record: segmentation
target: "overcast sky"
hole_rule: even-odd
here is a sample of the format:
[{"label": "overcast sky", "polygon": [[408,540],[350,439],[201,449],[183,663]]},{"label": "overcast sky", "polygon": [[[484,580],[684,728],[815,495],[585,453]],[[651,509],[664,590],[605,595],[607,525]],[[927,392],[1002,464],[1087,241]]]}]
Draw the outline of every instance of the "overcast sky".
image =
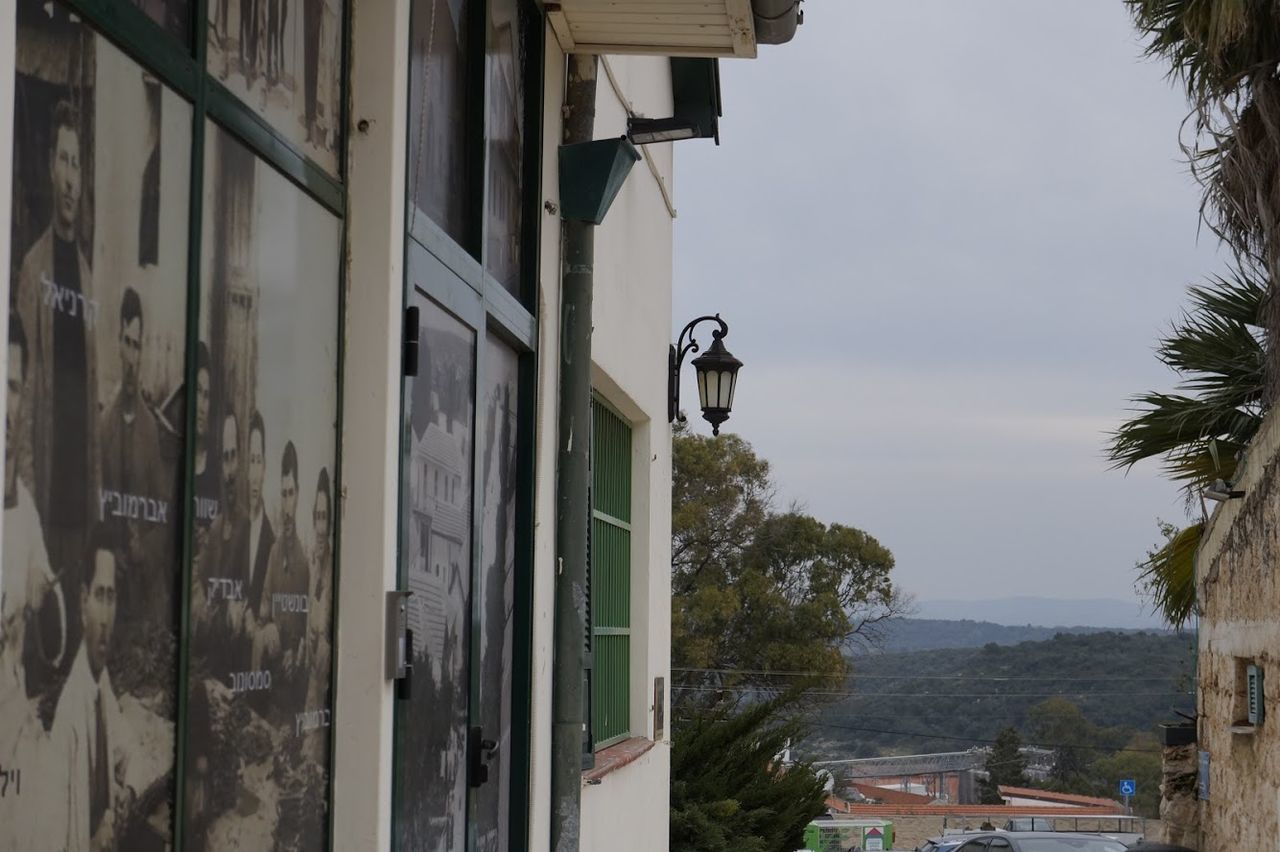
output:
[{"label": "overcast sky", "polygon": [[[1153,358],[1153,342],[1180,309],[1186,285],[1222,268],[1214,239],[1198,230],[1199,194],[1181,159],[1176,137],[1187,108],[1158,63],[1143,59],[1121,0],[874,0],[807,0],[805,23],[789,46],[762,47],[758,61],[722,61],[722,140],[676,143],[675,328],[697,314],[720,311],[730,324],[729,349],[744,361],[731,427],[770,461],[784,500],[799,500],[819,519],[863,527],[895,552],[898,582],[922,599],[1020,595],[1133,598],[1134,562],[1157,537],[1156,518],[1183,519],[1181,499],[1152,466],[1123,476],[1103,460],[1104,433],[1121,419],[1132,393],[1171,386],[1174,376]],[[685,404],[696,416],[696,393],[686,375]]]}]

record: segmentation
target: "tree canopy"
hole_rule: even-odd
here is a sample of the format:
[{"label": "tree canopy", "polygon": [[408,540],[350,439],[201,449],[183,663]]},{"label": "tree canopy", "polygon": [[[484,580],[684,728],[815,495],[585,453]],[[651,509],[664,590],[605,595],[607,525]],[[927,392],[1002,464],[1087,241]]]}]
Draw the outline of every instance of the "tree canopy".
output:
[{"label": "tree canopy", "polygon": [[1027,787],[1028,781],[1025,771],[1028,763],[1019,750],[1023,744],[1016,727],[1006,725],[997,736],[984,767],[987,777],[979,782],[979,797],[982,804],[1003,804],[1003,799],[999,791],[1000,786]]},{"label": "tree canopy", "polygon": [[825,811],[824,780],[805,762],[784,766],[778,758],[791,742],[803,735],[803,724],[787,708],[803,699],[803,689],[793,689],[773,699],[735,710],[726,705],[695,711],[692,716],[677,722],[672,750],[670,844],[672,852],[791,852],[797,847],[806,825]]},{"label": "tree canopy", "polygon": [[891,552],[865,531],[837,523],[826,524],[794,507],[782,512],[773,508],[774,489],[767,462],[757,456],[748,443],[733,434],[710,439],[678,430],[673,445],[672,660],[678,683],[686,694],[720,690],[773,689],[796,672],[842,678],[847,670],[845,651],[850,641],[873,636],[876,624],[901,610],[904,601],[889,577],[894,564]]}]

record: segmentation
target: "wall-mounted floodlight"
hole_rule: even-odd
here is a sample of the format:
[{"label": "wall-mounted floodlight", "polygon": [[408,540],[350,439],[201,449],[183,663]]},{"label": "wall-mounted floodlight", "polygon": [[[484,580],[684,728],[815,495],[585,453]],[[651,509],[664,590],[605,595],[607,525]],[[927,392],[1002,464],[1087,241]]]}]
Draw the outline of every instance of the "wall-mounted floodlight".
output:
[{"label": "wall-mounted floodlight", "polygon": [[630,116],[627,123],[627,137],[632,143],[639,145],[699,138],[714,138],[718,144],[718,120],[721,114],[720,92],[717,59],[677,58],[670,59],[672,86],[673,116],[657,118]]}]

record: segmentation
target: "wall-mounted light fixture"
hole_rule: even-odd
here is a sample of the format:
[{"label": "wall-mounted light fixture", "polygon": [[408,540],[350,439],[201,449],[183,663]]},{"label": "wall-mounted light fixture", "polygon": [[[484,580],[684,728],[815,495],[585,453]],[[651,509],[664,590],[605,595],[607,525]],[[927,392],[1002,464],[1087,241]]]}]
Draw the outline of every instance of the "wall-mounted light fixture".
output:
[{"label": "wall-mounted light fixture", "polygon": [[669,423],[678,417],[682,422],[686,419],[680,409],[680,369],[688,352],[698,352],[701,348],[693,336],[694,327],[705,321],[718,322],[719,328],[713,331],[713,342],[706,352],[691,361],[696,372],[700,401],[704,418],[713,426],[713,435],[718,435],[720,425],[729,417],[732,407],[737,375],[742,363],[725,348],[723,341],[728,332],[728,325],[717,314],[699,317],[684,327],[677,341],[669,350]]},{"label": "wall-mounted light fixture", "polygon": [[1224,502],[1231,499],[1237,499],[1245,497],[1245,491],[1235,488],[1233,483],[1229,483],[1222,479],[1214,480],[1212,485],[1204,489],[1202,493],[1204,498],[1218,502]]},{"label": "wall-mounted light fixture", "polygon": [[627,137],[634,145],[639,145],[699,138],[712,138],[719,144],[718,121],[721,114],[721,102],[717,59],[677,58],[670,59],[672,85],[673,115],[669,117],[651,118],[640,116],[629,116],[627,124]]}]

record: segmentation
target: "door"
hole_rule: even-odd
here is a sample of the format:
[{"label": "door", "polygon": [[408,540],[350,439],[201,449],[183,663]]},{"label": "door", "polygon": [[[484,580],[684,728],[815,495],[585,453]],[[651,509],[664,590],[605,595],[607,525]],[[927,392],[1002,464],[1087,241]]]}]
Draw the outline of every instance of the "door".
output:
[{"label": "door", "polygon": [[400,587],[411,592],[408,607],[412,671],[409,693],[397,705],[396,836],[399,850],[503,850],[509,847],[513,723],[517,472],[516,461],[520,356],[498,331],[487,330],[482,300],[431,254],[415,245],[410,252],[411,290],[406,322],[417,324],[417,353],[409,352],[403,399]]}]

